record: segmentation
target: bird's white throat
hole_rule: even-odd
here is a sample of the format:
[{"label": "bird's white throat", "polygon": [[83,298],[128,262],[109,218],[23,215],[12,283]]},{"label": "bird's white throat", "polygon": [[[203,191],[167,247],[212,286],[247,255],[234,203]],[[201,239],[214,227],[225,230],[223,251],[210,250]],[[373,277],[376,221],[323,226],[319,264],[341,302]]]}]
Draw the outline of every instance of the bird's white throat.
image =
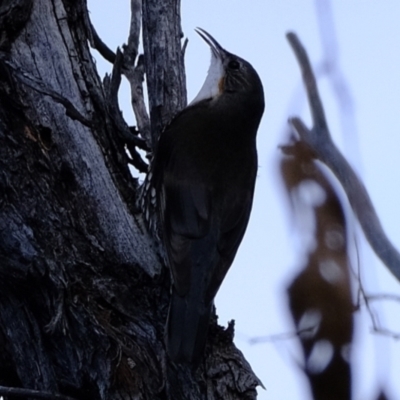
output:
[{"label": "bird's white throat", "polygon": [[214,55],[213,51],[210,65],[207,76],[197,96],[193,99],[189,105],[192,105],[206,99],[214,98],[220,94],[220,82],[224,75],[224,70],[223,65],[220,59]]}]

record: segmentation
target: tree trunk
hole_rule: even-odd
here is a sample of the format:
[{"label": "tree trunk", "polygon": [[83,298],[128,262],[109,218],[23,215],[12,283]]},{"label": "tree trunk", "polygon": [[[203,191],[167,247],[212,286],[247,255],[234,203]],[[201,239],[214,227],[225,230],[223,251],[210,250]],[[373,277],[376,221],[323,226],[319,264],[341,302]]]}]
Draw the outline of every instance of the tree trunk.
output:
[{"label": "tree trunk", "polygon": [[[0,385],[26,388],[67,395],[79,399],[254,399],[259,381],[232,342],[233,328],[223,329],[213,322],[203,363],[197,372],[169,363],[164,348],[163,335],[169,299],[169,274],[153,240],[142,225],[140,211],[135,207],[139,185],[130,173],[126,151],[126,128],[113,98],[119,78],[117,65],[112,78],[103,84],[98,77],[88,46],[93,37],[85,0],[1,0],[0,5],[0,378]],[[151,142],[155,142],[163,126],[186,102],[178,0],[150,0],[143,3],[144,61],[148,82],[151,131]]]}]

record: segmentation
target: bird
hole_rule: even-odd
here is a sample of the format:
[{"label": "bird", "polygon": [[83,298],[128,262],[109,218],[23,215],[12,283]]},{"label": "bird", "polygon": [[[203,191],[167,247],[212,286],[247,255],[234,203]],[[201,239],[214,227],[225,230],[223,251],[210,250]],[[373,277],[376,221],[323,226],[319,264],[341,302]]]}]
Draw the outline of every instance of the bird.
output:
[{"label": "bird", "polygon": [[264,111],[264,93],[262,83],[256,71],[249,62],[227,51],[205,30],[197,27],[196,31],[211,49],[211,63],[205,81],[198,94],[189,105],[177,114],[161,133],[153,155],[147,186],[152,195],[158,215],[162,238],[172,278],[171,297],[165,331],[165,341],[167,353],[172,362],[197,368],[203,357],[215,297],[226,274],[234,259],[247,227],[252,206],[257,170],[256,134]]}]

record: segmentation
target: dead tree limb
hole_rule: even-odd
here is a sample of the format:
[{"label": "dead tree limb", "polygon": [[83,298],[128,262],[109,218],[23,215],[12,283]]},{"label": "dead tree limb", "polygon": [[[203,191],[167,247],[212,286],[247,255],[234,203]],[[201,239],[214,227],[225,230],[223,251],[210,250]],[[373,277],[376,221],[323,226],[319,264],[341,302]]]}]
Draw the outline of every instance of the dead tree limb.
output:
[{"label": "dead tree limb", "polygon": [[343,186],[352,208],[360,223],[366,238],[377,255],[397,279],[400,281],[400,254],[391,242],[385,233],[366,189],[350,165],[335,145],[331,137],[314,75],[306,52],[297,36],[293,33],[288,33],[287,38],[295,54],[303,74],[303,79],[307,93],[314,126],[309,130],[299,118],[291,118],[289,122],[304,142],[311,148],[315,157],[329,167]]},{"label": "dead tree limb", "polygon": [[[129,129],[118,107],[117,94],[126,56],[119,53],[107,54],[114,64],[113,73],[103,84],[97,73],[88,44],[95,41],[85,0],[17,0],[0,2],[0,366],[0,385],[85,400],[132,399],[173,400],[254,399],[259,381],[232,341],[234,327],[224,329],[213,323],[203,364],[197,374],[186,368],[168,364],[164,347],[164,328],[169,299],[170,278],[153,240],[141,224],[140,213],[136,206],[139,185],[130,172],[126,146],[142,146],[144,141]],[[186,104],[182,55],[179,0],[152,1],[143,2],[146,62],[141,62],[137,54],[137,8],[133,8],[135,23],[128,53],[132,56],[134,69],[146,69],[149,91],[153,144],[166,121]]]}]

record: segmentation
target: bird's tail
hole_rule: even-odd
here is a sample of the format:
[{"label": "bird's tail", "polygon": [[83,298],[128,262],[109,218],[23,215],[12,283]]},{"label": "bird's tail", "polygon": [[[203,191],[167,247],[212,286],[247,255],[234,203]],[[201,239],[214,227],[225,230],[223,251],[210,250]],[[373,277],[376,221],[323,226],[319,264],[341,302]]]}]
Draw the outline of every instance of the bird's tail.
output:
[{"label": "bird's tail", "polygon": [[199,365],[204,351],[212,307],[212,301],[210,305],[203,305],[189,295],[181,296],[172,288],[172,293],[166,329],[166,344],[168,355],[173,362],[190,364],[194,368]]}]

